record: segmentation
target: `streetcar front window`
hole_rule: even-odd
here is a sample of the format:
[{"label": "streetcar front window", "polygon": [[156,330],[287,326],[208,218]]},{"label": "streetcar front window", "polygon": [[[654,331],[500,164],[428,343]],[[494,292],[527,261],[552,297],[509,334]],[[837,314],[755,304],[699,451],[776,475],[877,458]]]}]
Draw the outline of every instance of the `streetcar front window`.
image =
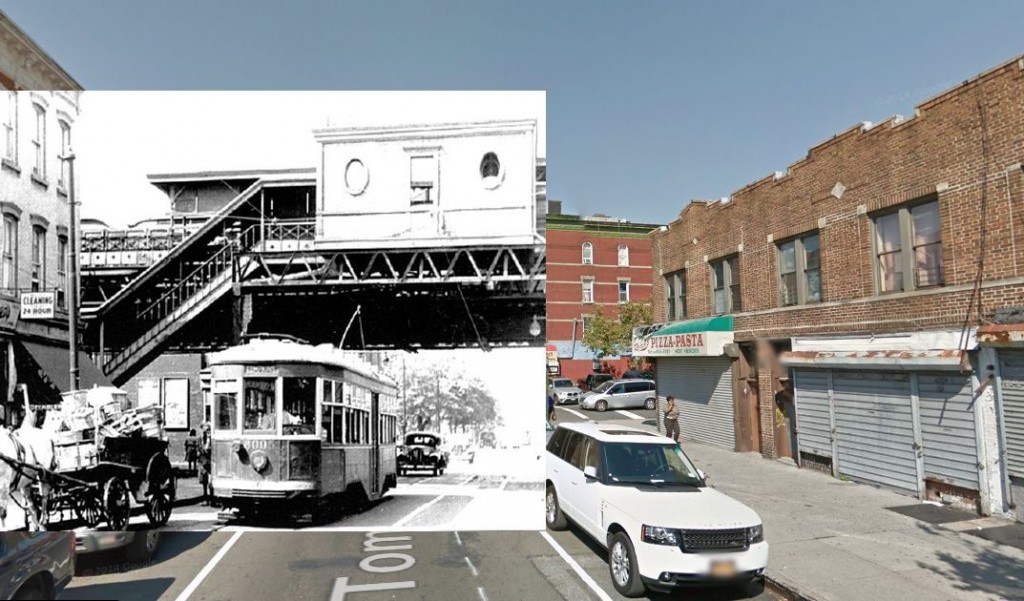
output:
[{"label": "streetcar front window", "polygon": [[232,431],[236,430],[238,424],[237,417],[237,398],[235,393],[217,393],[214,398],[214,402],[216,409],[215,429],[220,430],[227,430]]},{"label": "streetcar front window", "polygon": [[254,433],[271,434],[276,433],[276,379],[266,378],[245,378],[244,383],[244,401],[243,428],[246,433]]},{"label": "streetcar front window", "polygon": [[315,433],[315,417],[316,397],[315,378],[301,377],[288,377],[283,379],[283,407],[284,411],[282,422],[284,435],[310,435]]}]

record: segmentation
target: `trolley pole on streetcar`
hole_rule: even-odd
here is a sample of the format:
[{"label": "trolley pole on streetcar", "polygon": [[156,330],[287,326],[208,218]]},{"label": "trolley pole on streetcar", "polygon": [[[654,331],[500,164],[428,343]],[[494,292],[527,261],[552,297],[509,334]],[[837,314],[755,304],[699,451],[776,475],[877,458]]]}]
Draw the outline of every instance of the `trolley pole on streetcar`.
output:
[{"label": "trolley pole on streetcar", "polygon": [[75,153],[69,149],[68,154],[62,158],[68,163],[68,174],[69,210],[70,214],[68,259],[69,263],[70,282],[66,283],[68,305],[69,351],[70,355],[69,370],[71,391],[79,389],[78,340],[78,259],[78,226],[76,210],[76,201],[74,169]]}]

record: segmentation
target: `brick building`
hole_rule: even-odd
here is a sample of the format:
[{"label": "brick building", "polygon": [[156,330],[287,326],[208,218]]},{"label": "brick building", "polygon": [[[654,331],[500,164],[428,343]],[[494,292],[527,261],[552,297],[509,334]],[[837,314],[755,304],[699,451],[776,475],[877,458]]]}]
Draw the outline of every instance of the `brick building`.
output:
[{"label": "brick building", "polygon": [[651,243],[648,234],[659,225],[637,223],[601,216],[585,217],[561,214],[560,201],[549,201],[547,217],[547,343],[557,353],[559,374],[577,381],[585,379],[595,369],[595,360],[600,360],[599,369],[619,376],[628,367],[628,359],[620,357],[599,357],[582,343],[588,315],[601,306],[606,316],[617,317],[619,303],[648,301],[651,297]]},{"label": "brick building", "polygon": [[950,499],[988,513],[1004,512],[1024,498],[1024,394],[1024,357],[1017,312],[1024,302],[1024,67],[1024,57],[999,66],[918,106],[912,118],[893,117],[877,124],[863,123],[812,147],[805,158],[718,201],[692,201],[672,224],[653,234],[655,325],[634,333],[634,354],[656,356],[659,391],[683,399],[682,435],[769,457],[791,457],[801,464],[923,498]]}]

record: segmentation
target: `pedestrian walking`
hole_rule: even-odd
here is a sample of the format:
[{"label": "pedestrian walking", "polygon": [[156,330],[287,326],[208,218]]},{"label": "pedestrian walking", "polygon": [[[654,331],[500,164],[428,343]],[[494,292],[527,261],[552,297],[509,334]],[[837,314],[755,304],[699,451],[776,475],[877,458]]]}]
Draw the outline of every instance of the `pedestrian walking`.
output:
[{"label": "pedestrian walking", "polygon": [[184,444],[185,450],[185,456],[188,467],[188,473],[198,475],[197,470],[197,464],[199,452],[199,440],[195,428],[189,430],[188,436],[185,440]]},{"label": "pedestrian walking", "polygon": [[554,397],[550,392],[547,396],[547,420],[550,425],[557,421],[557,416],[555,410],[555,402]]},{"label": "pedestrian walking", "polygon": [[666,432],[666,436],[678,441],[680,431],[678,420],[679,413],[677,404],[673,396],[668,396],[665,410],[664,421]]},{"label": "pedestrian walking", "polygon": [[212,500],[211,471],[212,439],[209,422],[202,424],[202,433],[198,449],[199,479],[203,490],[202,505],[210,505]]}]

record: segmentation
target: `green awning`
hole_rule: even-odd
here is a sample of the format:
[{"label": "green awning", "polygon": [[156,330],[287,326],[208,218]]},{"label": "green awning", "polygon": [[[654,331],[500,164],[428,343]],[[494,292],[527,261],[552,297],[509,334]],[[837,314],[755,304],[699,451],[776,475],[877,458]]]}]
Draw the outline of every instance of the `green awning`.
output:
[{"label": "green awning", "polygon": [[658,336],[717,331],[718,332],[732,332],[734,328],[733,317],[728,315],[723,315],[709,318],[697,319],[671,323],[651,333],[651,335]]}]

